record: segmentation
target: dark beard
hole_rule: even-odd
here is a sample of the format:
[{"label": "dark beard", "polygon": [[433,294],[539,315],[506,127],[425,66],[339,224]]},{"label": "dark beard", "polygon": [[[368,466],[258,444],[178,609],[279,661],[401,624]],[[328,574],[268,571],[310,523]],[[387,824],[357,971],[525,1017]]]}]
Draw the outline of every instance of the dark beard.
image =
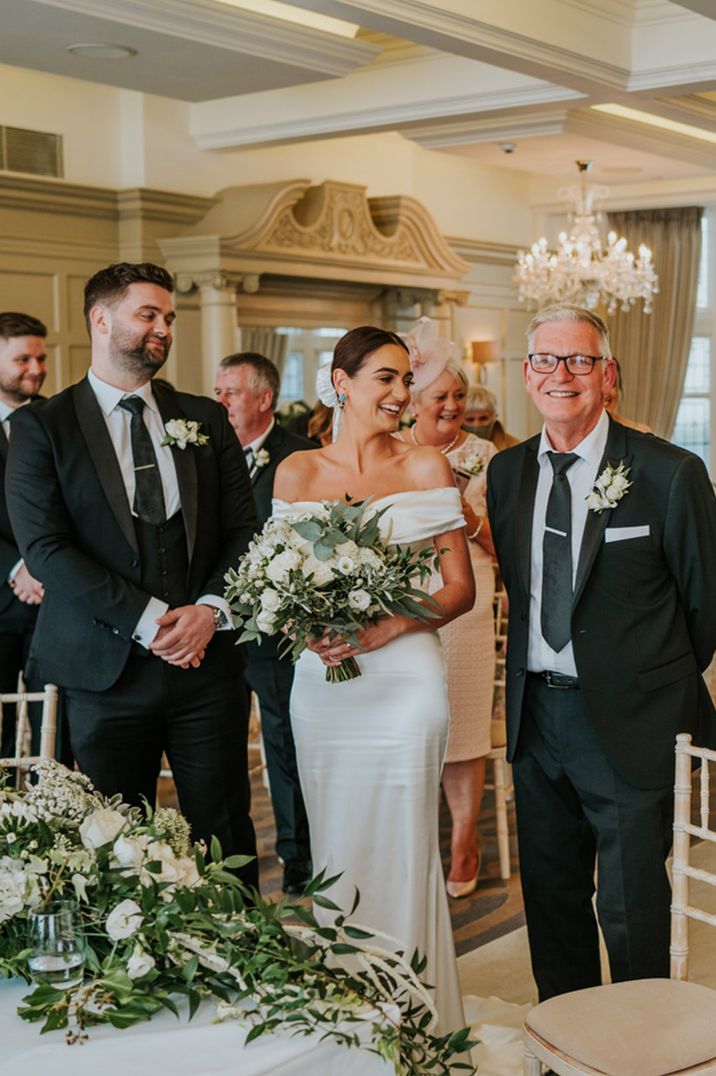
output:
[{"label": "dark beard", "polygon": [[112,337],[113,360],[126,372],[149,379],[161,369],[167,360],[169,348],[164,341],[163,355],[159,356],[144,346],[144,340],[139,341],[126,337]]},{"label": "dark beard", "polygon": [[28,392],[20,388],[17,384],[5,385],[0,383],[0,394],[6,398],[15,402],[19,405],[25,404],[29,400],[34,399],[38,394],[42,386],[42,381],[32,391]]}]

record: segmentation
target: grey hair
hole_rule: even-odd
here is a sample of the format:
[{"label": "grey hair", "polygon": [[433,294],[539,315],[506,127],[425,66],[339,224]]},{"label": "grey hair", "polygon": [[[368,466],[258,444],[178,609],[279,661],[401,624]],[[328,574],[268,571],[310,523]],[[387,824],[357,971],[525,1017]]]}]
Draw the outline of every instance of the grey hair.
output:
[{"label": "grey hair", "polygon": [[471,385],[468,390],[467,398],[466,411],[470,412],[474,410],[485,411],[495,415],[497,410],[497,402],[493,393],[483,385]]},{"label": "grey hair", "polygon": [[534,335],[542,325],[560,322],[582,323],[590,325],[597,330],[601,338],[601,349],[605,358],[612,358],[612,354],[608,328],[600,316],[588,309],[573,304],[557,303],[543,308],[536,313],[528,325],[526,333],[528,342],[528,350],[532,352]]},{"label": "grey hair", "polygon": [[[466,394],[469,389],[469,384],[467,376],[462,366],[457,360],[450,358],[443,369],[438,376],[439,378],[444,372],[449,372],[457,382]],[[435,379],[430,385],[426,385],[420,392],[413,392],[412,395],[413,400],[419,403],[423,394],[438,378]]]},{"label": "grey hair", "polygon": [[272,405],[276,407],[280,392],[280,376],[277,368],[273,362],[265,356],[256,352],[245,351],[228,355],[220,361],[219,368],[225,370],[243,366],[249,367],[250,373],[248,380],[251,391],[257,396],[266,391],[272,392]]}]

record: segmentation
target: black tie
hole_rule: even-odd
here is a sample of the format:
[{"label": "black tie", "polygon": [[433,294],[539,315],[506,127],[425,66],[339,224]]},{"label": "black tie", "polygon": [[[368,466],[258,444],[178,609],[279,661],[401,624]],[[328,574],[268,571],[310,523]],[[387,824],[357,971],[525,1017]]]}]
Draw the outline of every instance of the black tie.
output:
[{"label": "black tie", "polygon": [[250,472],[252,467],[254,459],[254,455],[252,447],[246,447],[243,449],[245,457],[247,466]]},{"label": "black tie", "polygon": [[140,520],[159,526],[166,521],[163,489],[156,456],[149,432],[143,418],[144,400],[137,396],[130,396],[120,400],[120,406],[131,414],[130,434],[135,476],[135,492],[133,510]]},{"label": "black tie", "polygon": [[572,574],[571,499],[571,490],[566,472],[579,457],[573,453],[558,453],[550,451],[548,455],[553,469],[552,485],[547,505],[543,546],[541,625],[542,634],[549,646],[556,652],[560,652],[571,638]]}]

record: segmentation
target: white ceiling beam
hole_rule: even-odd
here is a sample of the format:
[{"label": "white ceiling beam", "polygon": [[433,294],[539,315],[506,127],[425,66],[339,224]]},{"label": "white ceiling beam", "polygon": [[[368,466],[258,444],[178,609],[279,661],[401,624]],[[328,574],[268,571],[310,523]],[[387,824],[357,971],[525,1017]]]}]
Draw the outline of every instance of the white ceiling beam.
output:
[{"label": "white ceiling beam", "polygon": [[468,117],[442,123],[429,123],[414,125],[404,128],[402,132],[424,148],[439,149],[485,142],[518,142],[528,138],[563,133],[567,113],[564,109],[528,113],[520,112],[519,116],[509,114],[482,118]]},{"label": "white ceiling beam", "polygon": [[712,170],[716,148],[713,144],[659,128],[644,123],[586,109],[569,111],[564,128],[565,132],[624,146],[630,149],[687,162]]}]

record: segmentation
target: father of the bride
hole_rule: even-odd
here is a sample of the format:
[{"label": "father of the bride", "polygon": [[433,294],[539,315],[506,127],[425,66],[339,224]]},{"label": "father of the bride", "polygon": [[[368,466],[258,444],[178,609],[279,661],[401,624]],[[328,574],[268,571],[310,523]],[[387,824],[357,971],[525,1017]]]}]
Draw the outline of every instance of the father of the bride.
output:
[{"label": "father of the bride", "polygon": [[[218,836],[225,854],[256,855],[255,836],[249,813],[246,692],[222,594],[224,573],[245,550],[257,524],[246,463],[222,406],[204,398],[175,392],[151,377],[164,365],[172,342],[174,310],[172,277],[156,265],[120,263],[97,272],[85,286],[85,312],[91,340],[91,368],[84,379],[42,404],[23,407],[14,421],[7,471],[8,506],[17,542],[31,572],[45,587],[29,661],[41,678],[64,686],[72,746],[79,766],[105,794],[120,793],[129,803],[154,802],[162,751],[167,751],[181,805],[196,839]],[[257,884],[256,861],[242,870],[244,881]]]},{"label": "father of the bride", "polygon": [[541,999],[600,983],[599,945],[592,902],[597,857],[597,912],[607,947],[613,981],[668,976],[670,890],[665,867],[671,836],[675,736],[690,731],[701,745],[716,746],[716,714],[701,673],[711,660],[716,642],[716,502],[704,464],[694,454],[610,420],[604,409],[604,397],[616,377],[606,325],[590,310],[560,305],[540,311],[529,326],[524,378],[528,393],[545,420],[542,434],[495,456],[488,473],[488,501],[493,537],[510,598],[507,679],[508,752],[514,766],[521,872],[532,964]]}]

